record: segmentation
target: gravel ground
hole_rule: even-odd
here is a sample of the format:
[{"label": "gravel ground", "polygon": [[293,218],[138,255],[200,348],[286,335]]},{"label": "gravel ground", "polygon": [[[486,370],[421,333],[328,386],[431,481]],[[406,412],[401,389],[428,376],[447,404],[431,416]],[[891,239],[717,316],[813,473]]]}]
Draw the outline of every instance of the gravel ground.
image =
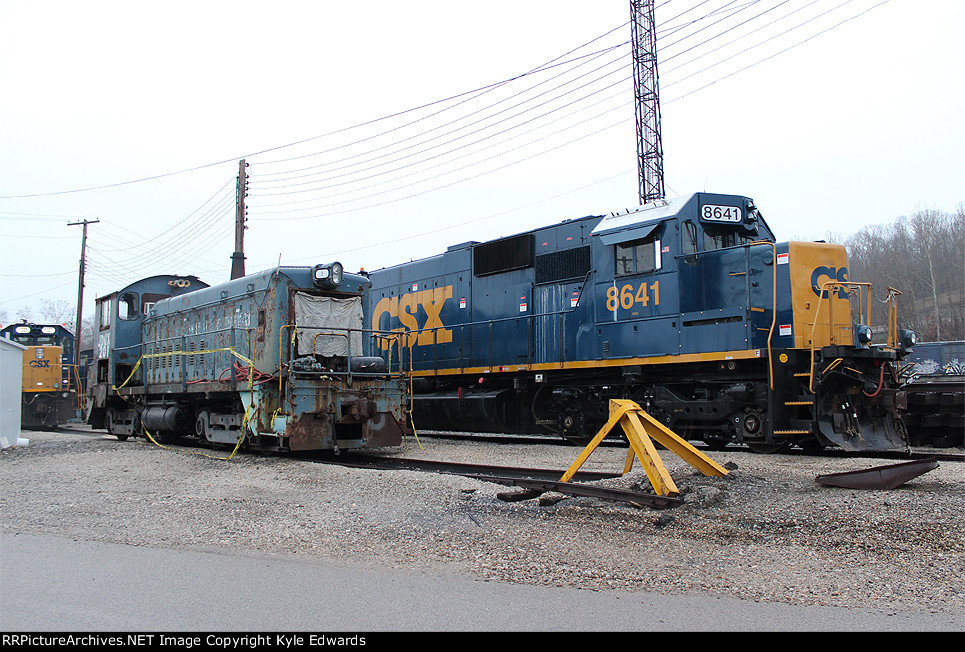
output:
[{"label": "gravel ground", "polygon": [[[77,431],[23,432],[29,443],[0,451],[2,534],[46,534],[122,544],[317,558],[346,565],[376,565],[454,573],[484,580],[590,589],[726,596],[750,600],[899,611],[965,614],[964,465],[951,461],[895,490],[851,490],[817,485],[816,475],[894,463],[875,459],[850,460],[731,452],[709,453],[714,460],[733,469],[726,478],[705,477],[665,450],[662,456],[687,502],[678,508],[657,510],[587,498],[570,498],[542,507],[537,501],[505,502],[495,497],[507,487],[467,478],[410,471],[361,470],[284,457],[240,455],[224,462],[227,452],[206,451],[207,457],[184,450],[159,448],[142,440],[123,441],[78,427]],[[381,450],[379,455],[565,470],[580,449],[554,445],[500,445],[422,437],[399,449]],[[598,448],[582,469],[620,472],[626,449]],[[648,481],[638,462],[627,476],[600,483],[625,489]]]}]

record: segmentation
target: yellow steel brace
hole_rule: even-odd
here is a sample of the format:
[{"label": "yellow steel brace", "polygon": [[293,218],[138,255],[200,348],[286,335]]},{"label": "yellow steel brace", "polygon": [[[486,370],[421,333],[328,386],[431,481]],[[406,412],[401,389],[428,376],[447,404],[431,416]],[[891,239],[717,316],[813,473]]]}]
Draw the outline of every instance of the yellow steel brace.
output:
[{"label": "yellow steel brace", "polygon": [[725,476],[729,472],[709,458],[647,413],[632,400],[610,400],[610,416],[608,421],[585,448],[561,478],[562,482],[569,482],[589,456],[617,424],[621,425],[630,445],[623,475],[631,470],[634,456],[639,458],[651,484],[659,496],[677,496],[679,491],[660,457],[652,440],[656,441],[707,476]]}]

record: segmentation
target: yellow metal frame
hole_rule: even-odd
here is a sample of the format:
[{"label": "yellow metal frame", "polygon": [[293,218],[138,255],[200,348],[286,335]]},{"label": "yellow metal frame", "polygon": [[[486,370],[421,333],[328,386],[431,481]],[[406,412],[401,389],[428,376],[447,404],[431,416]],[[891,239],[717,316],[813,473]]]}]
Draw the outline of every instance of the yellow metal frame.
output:
[{"label": "yellow metal frame", "polygon": [[653,440],[679,456],[706,476],[726,476],[728,471],[695,448],[647,413],[634,401],[613,398],[609,403],[610,416],[607,422],[585,448],[561,478],[561,482],[569,482],[590,455],[618,423],[622,428],[630,444],[623,475],[631,470],[634,457],[639,458],[651,484],[658,495],[676,497],[680,492],[657,452]]},{"label": "yellow metal frame", "polygon": [[[822,284],[813,324],[809,341],[811,363],[808,383],[809,391],[813,392],[815,350],[818,350],[815,341],[815,334],[818,318],[823,300],[827,295],[829,316],[830,342],[835,343],[834,335],[833,304],[832,294],[842,288],[847,288],[850,294],[858,294],[858,323],[865,323],[865,315],[871,320],[872,294],[872,284],[867,282],[851,282],[829,281]],[[887,348],[897,349],[899,345],[897,318],[897,296],[901,295],[901,291],[889,286],[887,299],[888,307],[888,325]],[[840,358],[833,362],[823,371],[822,375],[841,362]],[[867,314],[863,308],[864,298],[862,292],[863,287],[867,292],[866,303]]]}]

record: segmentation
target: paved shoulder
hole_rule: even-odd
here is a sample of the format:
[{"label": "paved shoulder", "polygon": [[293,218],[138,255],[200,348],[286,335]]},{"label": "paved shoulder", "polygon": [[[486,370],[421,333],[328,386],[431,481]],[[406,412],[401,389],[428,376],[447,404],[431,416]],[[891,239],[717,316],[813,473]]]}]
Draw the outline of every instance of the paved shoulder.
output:
[{"label": "paved shoulder", "polygon": [[561,589],[476,581],[457,577],[438,577],[379,567],[353,568],[313,559],[237,556],[227,551],[205,551],[118,545],[48,536],[5,534],[0,541],[0,581],[3,587],[0,626],[4,631],[359,631],[744,631],[857,630],[880,631],[961,630],[965,621],[950,616],[876,612],[824,607],[800,607],[717,598],[663,596],[636,592]]}]

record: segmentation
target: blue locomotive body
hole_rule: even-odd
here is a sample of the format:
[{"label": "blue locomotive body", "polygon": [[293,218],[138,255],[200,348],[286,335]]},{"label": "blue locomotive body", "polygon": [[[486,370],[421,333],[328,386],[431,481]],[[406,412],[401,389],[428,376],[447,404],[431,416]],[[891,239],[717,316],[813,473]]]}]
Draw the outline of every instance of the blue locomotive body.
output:
[{"label": "blue locomotive body", "polygon": [[362,331],[369,281],[362,276],[345,274],[338,263],[311,267],[280,267],[211,287],[192,277],[161,276],[143,280],[97,302],[102,334],[94,365],[98,382],[91,387],[90,422],[122,438],[137,434],[193,436],[212,443],[234,445],[241,440],[250,448],[267,451],[293,451],[345,449],[398,445],[404,432],[406,401],[405,379],[400,372],[389,373],[381,359],[362,356],[363,340],[373,335]]},{"label": "blue locomotive body", "polygon": [[[435,257],[372,272],[372,329],[397,331],[403,366],[411,364],[416,379],[415,424],[426,428],[470,431],[553,432],[575,440],[587,439],[605,422],[608,398],[632,398],[683,434],[715,444],[743,440],[761,450],[778,450],[792,443],[835,444],[856,449],[892,448],[905,444],[895,375],[878,373],[898,361],[904,350],[892,333],[886,346],[868,344],[862,315],[852,319],[852,295],[871,290],[848,280],[846,252],[840,244],[777,242],[751,199],[739,196],[699,193],[606,216],[590,216],[485,243],[463,243]],[[377,353],[387,354],[392,344],[383,340]]]}]

